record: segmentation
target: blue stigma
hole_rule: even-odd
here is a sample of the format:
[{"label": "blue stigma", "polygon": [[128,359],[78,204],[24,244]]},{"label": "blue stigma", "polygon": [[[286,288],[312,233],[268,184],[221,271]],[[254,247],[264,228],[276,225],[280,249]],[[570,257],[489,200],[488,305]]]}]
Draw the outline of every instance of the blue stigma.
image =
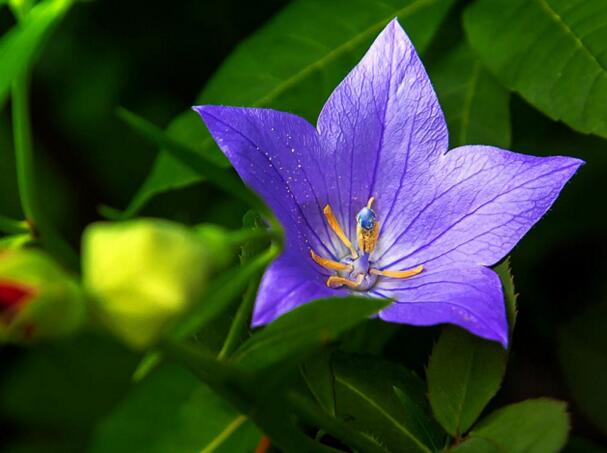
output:
[{"label": "blue stigma", "polygon": [[361,228],[365,230],[370,231],[374,228],[375,224],[376,218],[375,212],[371,209],[367,207],[363,207],[359,212],[356,217],[357,221]]}]

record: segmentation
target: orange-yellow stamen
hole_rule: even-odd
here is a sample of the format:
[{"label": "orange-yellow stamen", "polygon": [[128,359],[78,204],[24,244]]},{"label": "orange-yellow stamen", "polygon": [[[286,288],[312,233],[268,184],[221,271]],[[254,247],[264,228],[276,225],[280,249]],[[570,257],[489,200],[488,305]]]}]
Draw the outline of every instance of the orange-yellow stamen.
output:
[{"label": "orange-yellow stamen", "polygon": [[347,286],[350,288],[355,289],[359,287],[362,283],[364,279],[364,275],[360,273],[357,277],[356,281],[348,279],[343,277],[337,276],[332,276],[327,279],[326,284],[329,287],[335,288],[343,286]]},{"label": "orange-yellow stamen", "polygon": [[336,218],[335,217],[329,204],[324,207],[323,212],[329,225],[342,242],[350,251],[353,259],[357,259],[358,255],[352,244],[345,234]]},{"label": "orange-yellow stamen", "polygon": [[319,256],[312,250],[310,250],[310,254],[313,260],[318,264],[323,267],[331,270],[342,271],[352,270],[352,265],[341,263],[325,258]]},{"label": "orange-yellow stamen", "polygon": [[420,265],[416,267],[408,270],[400,271],[382,270],[374,269],[370,269],[370,273],[375,275],[384,276],[392,278],[402,279],[412,277],[419,274],[423,271],[424,265]]}]

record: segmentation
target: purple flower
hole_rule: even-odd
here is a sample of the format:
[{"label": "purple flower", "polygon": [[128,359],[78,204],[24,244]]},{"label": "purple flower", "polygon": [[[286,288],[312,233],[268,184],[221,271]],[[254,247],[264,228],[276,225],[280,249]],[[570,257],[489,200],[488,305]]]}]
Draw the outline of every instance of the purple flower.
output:
[{"label": "purple flower", "polygon": [[448,151],[448,135],[445,119],[429,79],[415,49],[395,19],[382,32],[362,60],[333,92],[321,112],[316,128],[297,115],[266,109],[214,106],[195,106],[214,138],[244,181],[268,203],[286,230],[285,252],[267,269],[259,289],[252,324],[263,325],[298,306],[315,299],[354,293],[396,300],[378,316],[386,321],[418,325],[453,323],[481,337],[507,344],[508,330],[500,278],[487,266],[495,265],[548,210],[567,181],[583,162],[569,157],[533,157],[483,145],[464,146]]}]

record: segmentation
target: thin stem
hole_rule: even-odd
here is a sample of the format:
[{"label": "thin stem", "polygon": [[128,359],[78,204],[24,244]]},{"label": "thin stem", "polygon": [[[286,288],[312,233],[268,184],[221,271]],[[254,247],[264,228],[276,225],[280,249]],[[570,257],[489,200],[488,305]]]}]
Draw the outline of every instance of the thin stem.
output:
[{"label": "thin stem", "polygon": [[243,415],[239,415],[234,418],[232,422],[226,426],[222,432],[217,435],[200,453],[211,453],[217,449],[236,432],[241,425],[245,423],[249,418]]},{"label": "thin stem", "polygon": [[29,233],[30,231],[27,222],[13,219],[0,215],[0,232],[7,234],[16,234]]},{"label": "thin stem", "polygon": [[39,204],[35,172],[29,109],[29,72],[26,70],[13,81],[12,94],[12,110],[16,165],[19,194],[21,205],[33,236],[39,236],[42,243],[48,251],[65,264],[77,269],[78,257],[74,250],[59,236],[51,225],[45,219]]},{"label": "thin stem", "polygon": [[[257,274],[252,276],[245,292],[241,303],[231,324],[228,334],[218,355],[218,359],[222,360],[232,354],[236,349],[240,340],[246,331],[254,303],[257,290],[261,276],[261,270]],[[247,228],[234,233],[231,240],[244,245],[244,251],[248,248],[245,244],[251,245],[257,240],[271,238],[281,240],[280,235],[274,232],[261,228]],[[248,253],[242,253],[241,260],[243,265],[250,260]]]},{"label": "thin stem", "polygon": [[232,300],[244,289],[246,285],[253,277],[257,275],[278,255],[279,251],[278,246],[272,245],[265,251],[259,255],[233,273],[229,271],[215,281],[212,288],[207,291],[208,297],[204,302],[198,305],[198,309],[191,312],[187,320],[175,328],[172,336],[177,339],[183,339],[193,334],[207,322],[214,318],[218,310],[226,306],[226,302]]},{"label": "thin stem", "polygon": [[33,160],[33,154],[31,136],[31,130],[29,118],[28,93],[28,86],[29,74],[25,72],[13,81],[12,95],[12,109],[16,164],[19,193],[22,208],[27,219],[36,225],[39,217],[39,211],[36,196],[35,178]]},{"label": "thin stem", "polygon": [[236,314],[224,343],[218,355],[218,360],[223,360],[234,352],[238,345],[239,341],[247,327],[251,311],[252,311],[259,281],[259,276],[250,282],[243,297],[243,300],[236,313]]},{"label": "thin stem", "polygon": [[237,371],[223,363],[217,361],[213,354],[200,348],[195,348],[191,345],[182,342],[169,339],[161,342],[160,347],[162,352],[191,368],[203,381],[209,384],[215,384],[229,380],[233,380]]}]

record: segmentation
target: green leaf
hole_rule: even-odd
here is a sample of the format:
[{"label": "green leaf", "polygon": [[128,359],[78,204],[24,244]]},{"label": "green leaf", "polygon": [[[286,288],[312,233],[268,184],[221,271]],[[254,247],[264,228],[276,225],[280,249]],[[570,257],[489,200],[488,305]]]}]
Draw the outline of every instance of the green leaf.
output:
[{"label": "green leaf", "polygon": [[95,453],[144,451],[154,453],[185,451],[204,453],[217,452],[252,452],[260,439],[260,433],[247,417],[238,413],[227,403],[188,372],[175,366],[164,366],[134,388],[130,394],[99,426],[93,439],[91,451]]},{"label": "green leaf", "polygon": [[472,46],[482,61],[505,86],[521,94],[526,100],[551,118],[563,121],[576,130],[607,137],[607,29],[603,26],[607,21],[607,6],[603,0],[479,0],[470,6],[464,16],[465,27]]},{"label": "green leaf", "polygon": [[388,305],[391,301],[380,299],[351,297],[322,299],[305,304],[292,311],[285,314],[251,337],[234,355],[234,361],[242,367],[252,370],[260,370],[277,364],[288,359],[296,358],[308,352],[317,346],[328,343],[338,337],[341,333],[366,319]]},{"label": "green leaf", "polygon": [[436,419],[450,435],[457,438],[468,430],[477,419],[486,405],[499,389],[506,366],[507,355],[501,345],[474,336],[459,328],[447,327],[443,331],[434,347],[428,364],[427,377],[430,404]]},{"label": "green leaf", "polygon": [[[227,159],[221,154],[214,154],[206,155],[198,153],[197,149],[190,143],[182,143],[176,140],[172,137],[168,133],[144,118],[120,106],[116,111],[116,115],[137,133],[160,147],[172,150],[180,155],[192,155],[192,161],[205,163],[208,169],[226,167],[227,165]],[[204,178],[208,176],[203,168],[198,168],[198,164],[191,164]]]},{"label": "green leaf", "polygon": [[321,351],[309,358],[302,364],[301,371],[308,387],[323,410],[332,416],[336,416],[335,401],[335,393],[333,372],[331,362],[331,353],[328,351]]},{"label": "green leaf", "polygon": [[[398,17],[420,52],[424,50],[453,2],[449,0],[298,0],[289,5],[249,39],[238,46],[212,78],[197,99],[198,104],[239,105],[253,107],[269,107],[296,113],[314,122],[329,93],[356,63],[381,29],[394,17]],[[127,209],[125,215],[134,215],[153,195],[200,181],[200,176],[191,168],[166,153],[161,153],[147,179]],[[169,133],[176,141],[195,147],[202,153],[220,153],[199,118],[192,112],[187,112],[177,118],[169,128]]]},{"label": "green leaf", "polygon": [[190,369],[204,382],[209,384],[215,392],[231,403],[243,413],[248,414],[258,427],[268,436],[272,439],[273,444],[285,451],[294,452],[304,452],[315,451],[332,453],[333,449],[323,448],[300,430],[299,426],[294,422],[291,404],[285,401],[284,384],[273,376],[254,376],[247,372],[218,361],[216,358],[200,349],[181,343],[167,343],[164,350],[173,358],[184,364]]},{"label": "green leaf", "polygon": [[337,415],[357,430],[370,436],[386,447],[389,451],[428,452],[437,450],[442,443],[438,428],[429,415],[423,382],[412,372],[401,366],[373,357],[335,355],[333,362]]},{"label": "green leaf", "polygon": [[233,195],[250,204],[255,205],[254,197],[237,177],[234,172],[225,168],[225,158],[220,155],[199,153],[194,149],[175,140],[163,130],[141,117],[121,107],[117,112],[118,117],[143,136],[164,149],[181,162],[185,163],[201,177],[221,190]]},{"label": "green leaf", "polygon": [[46,0],[32,9],[25,20],[6,33],[0,40],[0,77],[0,106],[4,102],[14,80],[19,75],[29,66],[39,48],[55,25],[63,16],[73,3],[73,0]]},{"label": "green leaf", "polygon": [[429,73],[445,115],[449,128],[451,148],[467,144],[489,144],[504,148],[510,147],[510,113],[509,108],[510,94],[483,67],[466,42],[462,41],[453,48],[448,49],[429,66]]},{"label": "green leaf", "polygon": [[[500,345],[473,336],[460,329],[449,327],[444,329],[434,348],[428,365],[427,376],[430,401],[435,417],[447,432],[455,437],[462,435],[470,428],[499,388],[504,374],[507,360],[507,354]],[[503,288],[510,333],[512,333],[516,318],[516,294],[508,257],[493,269],[499,275]]]},{"label": "green leaf", "polygon": [[605,385],[605,376],[607,376],[607,331],[605,327],[607,323],[607,302],[591,307],[567,325],[562,328],[559,333],[558,352],[559,361],[567,384],[578,407],[603,433],[607,435],[607,420],[605,416],[605,409],[607,405],[607,389]]},{"label": "green leaf", "polygon": [[453,453],[474,452],[482,453],[486,452],[529,453],[549,453],[558,452],[565,444],[569,427],[569,420],[565,403],[548,399],[532,399],[504,407],[491,414],[472,430],[469,439],[456,448],[452,449]]},{"label": "green leaf", "polygon": [[502,262],[493,268],[500,278],[504,293],[506,309],[510,334],[511,336],[516,322],[517,312],[517,295],[514,284],[514,279],[511,270],[511,262],[510,257],[506,257]]}]

